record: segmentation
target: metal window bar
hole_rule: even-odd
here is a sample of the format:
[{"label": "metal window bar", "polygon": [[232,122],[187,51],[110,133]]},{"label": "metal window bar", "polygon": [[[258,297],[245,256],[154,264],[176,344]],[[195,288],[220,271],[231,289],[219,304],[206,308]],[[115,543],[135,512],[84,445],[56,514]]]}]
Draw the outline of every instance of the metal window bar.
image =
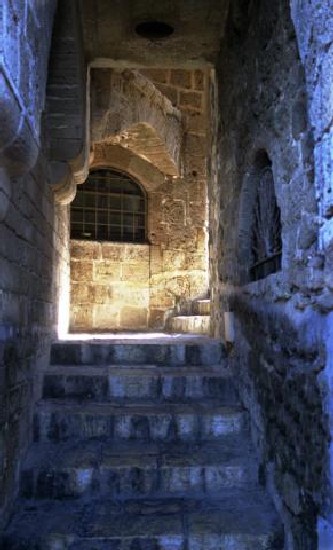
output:
[{"label": "metal window bar", "polygon": [[82,189],[78,189],[77,196],[71,206],[71,238],[95,240],[108,240],[122,242],[145,242],[146,236],[146,214],[147,210],[146,197],[137,183],[127,177],[107,170],[107,175],[93,173]]},{"label": "metal window bar", "polygon": [[256,192],[256,198],[253,213],[253,221],[251,233],[251,244],[252,264],[249,270],[250,280],[255,281],[281,270],[282,258],[281,221],[280,211],[276,202],[272,169],[270,165],[264,167],[259,174],[259,180]]}]

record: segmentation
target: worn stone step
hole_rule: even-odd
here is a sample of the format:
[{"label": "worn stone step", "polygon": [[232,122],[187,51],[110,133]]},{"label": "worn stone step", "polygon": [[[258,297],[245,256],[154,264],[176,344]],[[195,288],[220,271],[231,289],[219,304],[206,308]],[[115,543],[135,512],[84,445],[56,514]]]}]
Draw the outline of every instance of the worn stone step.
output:
[{"label": "worn stone step", "polygon": [[194,404],[130,405],[114,405],[103,403],[87,403],[83,406],[79,403],[68,400],[50,400],[41,400],[37,405],[34,421],[34,441],[64,441],[72,438],[76,439],[107,438],[113,440],[174,441],[187,441],[214,440],[229,434],[242,432],[247,426],[247,413],[240,407],[213,407],[198,403]]},{"label": "worn stone step", "polygon": [[221,499],[174,499],[130,500],[120,501],[110,500],[96,501],[92,499],[88,502],[74,501],[41,501],[27,504],[23,502],[19,511],[15,515],[1,541],[1,549],[7,550],[167,550],[283,550],[283,538],[281,526],[269,500],[260,490],[240,490],[227,494]]},{"label": "worn stone step", "polygon": [[223,443],[207,443],[199,445],[173,444],[166,445],[125,443],[113,447],[109,442],[90,441],[83,443],[34,444],[31,448],[21,474],[21,495],[26,498],[56,498],[77,497],[107,494],[111,497],[118,498],[184,495],[192,495],[222,494],[227,488],[255,484],[257,480],[257,465],[249,441],[237,435],[224,438]]},{"label": "worn stone step", "polygon": [[218,341],[207,338],[203,338],[197,342],[188,343],[187,341],[176,343],[114,343],[106,341],[62,341],[53,343],[51,349],[51,364],[56,365],[131,365],[147,364],[177,366],[214,365],[226,363],[226,355],[224,346]]},{"label": "worn stone step", "polygon": [[187,333],[206,334],[210,334],[210,317],[206,315],[181,315],[170,318],[170,328],[171,332],[178,333]]},{"label": "worn stone step", "polygon": [[50,398],[74,397],[101,402],[106,401],[119,401],[131,399],[139,399],[153,401],[188,401],[209,398],[218,398],[221,404],[237,404],[237,395],[230,370],[219,366],[181,367],[164,367],[149,365],[140,367],[128,366],[101,366],[97,368],[88,366],[54,366],[48,367],[43,376],[43,397]]},{"label": "worn stone step", "polygon": [[193,302],[193,313],[196,315],[205,315],[209,316],[210,314],[210,300],[208,299],[200,299],[202,300],[197,300]]}]

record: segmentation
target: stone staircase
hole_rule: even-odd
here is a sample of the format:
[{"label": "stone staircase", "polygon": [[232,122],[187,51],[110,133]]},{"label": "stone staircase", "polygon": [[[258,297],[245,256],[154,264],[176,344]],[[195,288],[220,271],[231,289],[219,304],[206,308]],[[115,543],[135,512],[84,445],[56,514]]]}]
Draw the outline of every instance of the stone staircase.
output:
[{"label": "stone staircase", "polygon": [[249,438],[247,412],[239,405],[221,344],[200,336],[194,341],[131,344],[100,342],[71,342],[54,344],[51,353],[51,365],[43,375],[43,396],[36,406],[34,425],[34,441],[21,473],[21,494],[15,508],[15,513],[0,543],[0,548],[6,550],[283,550],[283,538],[281,526],[269,499],[257,482],[257,466]]},{"label": "stone staircase", "polygon": [[189,309],[180,312],[180,314],[170,318],[170,331],[173,333],[208,334],[210,333],[210,299],[197,299],[190,305]]}]

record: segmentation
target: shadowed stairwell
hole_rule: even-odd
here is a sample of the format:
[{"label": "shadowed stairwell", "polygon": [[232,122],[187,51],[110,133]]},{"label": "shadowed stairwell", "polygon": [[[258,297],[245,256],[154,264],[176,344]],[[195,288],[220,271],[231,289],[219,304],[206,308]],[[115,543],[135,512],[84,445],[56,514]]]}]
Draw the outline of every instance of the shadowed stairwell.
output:
[{"label": "shadowed stairwell", "polygon": [[333,550],[333,0],[0,0],[0,550]]},{"label": "shadowed stairwell", "polygon": [[113,341],[60,342],[52,345],[50,366],[42,373],[43,397],[36,405],[34,423],[34,441],[20,475],[20,497],[15,507],[16,512],[5,534],[1,547],[5,550],[68,550],[281,550],[283,546],[282,527],[269,499],[258,483],[258,465],[249,437],[247,412],[240,405],[223,347],[218,342],[206,337],[162,337],[145,343],[144,336],[140,342]]}]

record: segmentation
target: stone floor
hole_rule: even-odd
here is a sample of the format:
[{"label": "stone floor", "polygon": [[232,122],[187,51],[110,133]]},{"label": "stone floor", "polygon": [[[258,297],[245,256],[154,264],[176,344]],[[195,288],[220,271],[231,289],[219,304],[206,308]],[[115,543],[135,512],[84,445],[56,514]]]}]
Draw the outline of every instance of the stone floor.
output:
[{"label": "stone floor", "polygon": [[34,424],[34,441],[20,474],[21,490],[13,518],[0,542],[2,550],[283,550],[282,528],[268,497],[257,482],[257,463],[249,438],[247,413],[239,403],[223,347],[217,342],[205,336],[149,334],[113,335],[98,335],[93,338],[76,335],[53,344],[49,366],[42,374],[43,397],[36,405]]},{"label": "stone floor", "polygon": [[206,334],[181,333],[151,332],[123,332],[105,333],[96,331],[95,333],[69,333],[60,338],[60,342],[73,341],[81,342],[84,341],[107,341],[111,343],[135,343],[139,342],[146,343],[196,343],[215,342],[215,340]]}]

